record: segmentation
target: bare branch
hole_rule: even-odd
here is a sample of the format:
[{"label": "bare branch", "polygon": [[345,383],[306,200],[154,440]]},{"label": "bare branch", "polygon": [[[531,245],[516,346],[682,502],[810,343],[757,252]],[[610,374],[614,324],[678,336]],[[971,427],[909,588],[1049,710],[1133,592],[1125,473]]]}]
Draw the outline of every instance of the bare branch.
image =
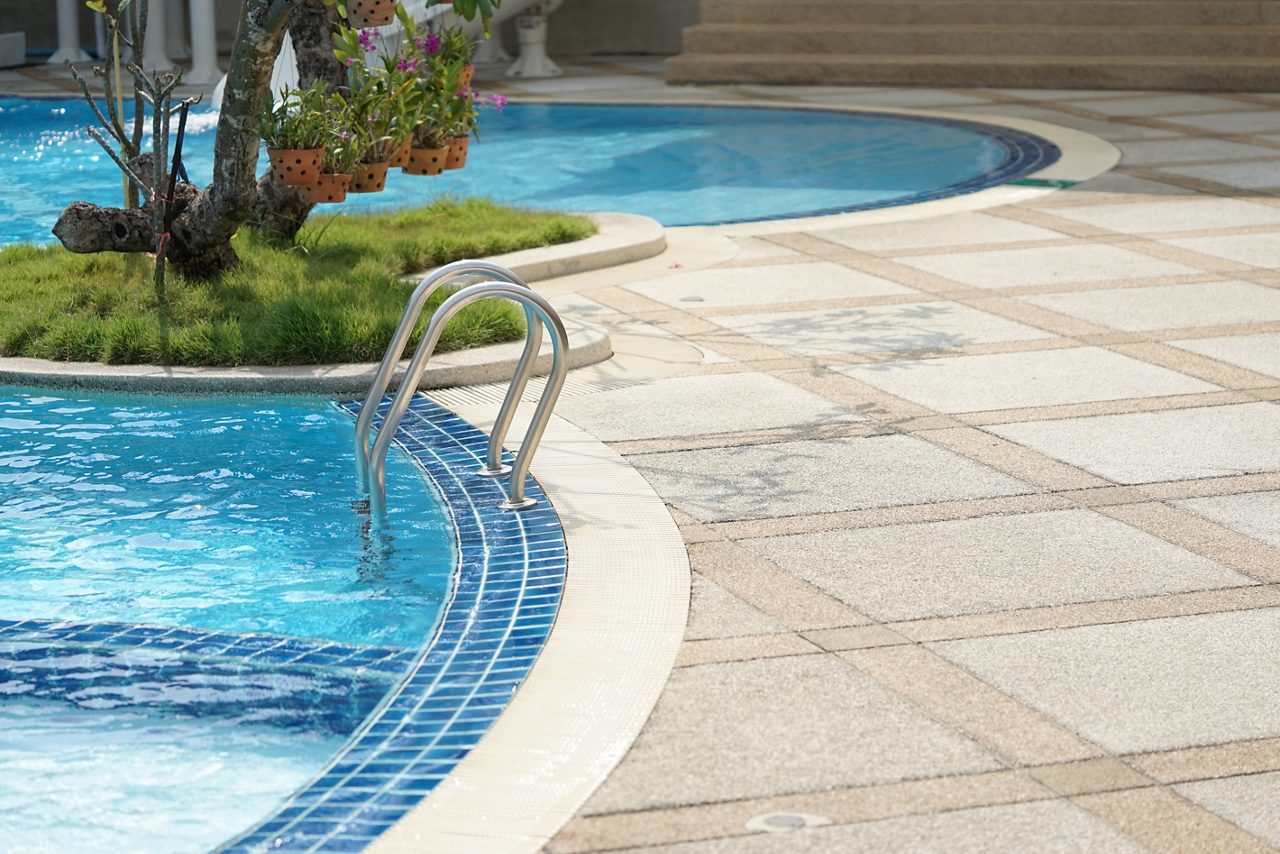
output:
[{"label": "bare branch", "polygon": [[201,93],[181,100],[168,111],[170,115],[178,114],[184,106],[189,108],[200,103],[204,97]]},{"label": "bare branch", "polygon": [[[92,94],[87,82],[82,77],[76,68],[72,66],[73,77],[79,85],[86,101],[100,124],[115,138],[124,146],[128,141],[119,134],[118,127],[104,116],[97,104],[96,99]],[[108,104],[110,109],[112,103],[108,93]]]},{"label": "bare branch", "polygon": [[133,181],[140,186],[145,186],[146,182],[141,180],[131,167],[127,165],[107,142],[98,129],[93,127],[88,127],[87,132],[106,152],[121,170]]}]

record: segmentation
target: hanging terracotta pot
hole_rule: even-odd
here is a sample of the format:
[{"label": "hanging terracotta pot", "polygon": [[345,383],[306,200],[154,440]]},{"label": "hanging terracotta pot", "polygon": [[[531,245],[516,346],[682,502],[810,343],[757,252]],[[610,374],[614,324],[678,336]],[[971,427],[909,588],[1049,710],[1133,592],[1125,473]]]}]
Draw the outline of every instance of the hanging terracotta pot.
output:
[{"label": "hanging terracotta pot", "polygon": [[449,139],[449,148],[445,168],[451,170],[465,168],[471,136],[460,136]]},{"label": "hanging terracotta pot", "polygon": [[458,82],[460,88],[464,89],[469,88],[473,79],[475,70],[474,64],[468,64],[463,67],[459,73]]},{"label": "hanging terracotta pot", "polygon": [[404,143],[393,153],[389,159],[388,163],[390,167],[403,167],[408,164],[410,147],[412,143],[412,139],[406,139]]},{"label": "hanging terracotta pot", "polygon": [[314,183],[320,174],[320,168],[325,152],[324,148],[304,149],[269,149],[268,154],[271,166],[273,180],[277,183],[293,186],[304,186]]},{"label": "hanging terracotta pot", "polygon": [[379,27],[390,24],[395,18],[395,0],[347,0],[347,14],[348,20],[352,27],[359,28]]},{"label": "hanging terracotta pot", "polygon": [[354,170],[349,188],[350,192],[359,193],[368,193],[381,192],[385,186],[387,172],[389,164],[386,162],[370,164],[358,164]]},{"label": "hanging terracotta pot", "polygon": [[345,200],[352,175],[339,173],[324,173],[319,175],[318,180],[313,184],[296,187],[304,201],[315,204],[322,203],[339,203]]},{"label": "hanging terracotta pot", "polygon": [[438,148],[425,148],[411,147],[408,164],[403,167],[403,171],[409,174],[424,175],[438,175],[444,170],[449,151],[448,147]]}]

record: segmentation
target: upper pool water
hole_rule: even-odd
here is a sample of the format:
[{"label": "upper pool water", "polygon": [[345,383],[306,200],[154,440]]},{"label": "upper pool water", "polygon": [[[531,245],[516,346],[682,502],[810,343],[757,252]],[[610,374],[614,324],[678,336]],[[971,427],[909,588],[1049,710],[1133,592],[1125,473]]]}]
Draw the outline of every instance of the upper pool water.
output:
[{"label": "upper pool water", "polygon": [[[485,111],[467,168],[435,177],[410,176],[393,169],[385,193],[353,196],[333,211],[391,209],[420,205],[443,195],[488,197],[507,204],[567,211],[620,211],[646,215],[671,226],[735,222],[869,209],[967,193],[1012,180],[1050,165],[1060,154],[1051,143],[1029,134],[976,122],[890,114],[728,107],[510,104],[501,112]],[[0,98],[0,161],[6,189],[0,196],[0,243],[53,241],[50,230],[62,209],[73,200],[119,205],[120,172],[83,130],[92,117],[83,101]],[[211,180],[215,113],[202,111],[191,118],[183,154],[191,179],[200,186]]]}]

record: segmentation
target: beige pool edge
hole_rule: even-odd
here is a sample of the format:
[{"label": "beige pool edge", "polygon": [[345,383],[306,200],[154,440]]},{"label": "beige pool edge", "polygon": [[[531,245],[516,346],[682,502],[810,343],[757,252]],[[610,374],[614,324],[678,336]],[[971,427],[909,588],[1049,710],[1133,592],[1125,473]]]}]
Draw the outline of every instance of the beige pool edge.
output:
[{"label": "beige pool edge", "polygon": [[[553,419],[538,451],[534,472],[561,517],[569,556],[567,584],[554,629],[524,684],[489,733],[423,803],[369,846],[368,852],[465,853],[537,851],[566,823],[624,755],[648,717],[667,680],[686,629],[691,572],[683,540],[663,501],[621,456],[590,435],[558,417]],[[492,407],[461,407],[457,414],[487,431]]]}]

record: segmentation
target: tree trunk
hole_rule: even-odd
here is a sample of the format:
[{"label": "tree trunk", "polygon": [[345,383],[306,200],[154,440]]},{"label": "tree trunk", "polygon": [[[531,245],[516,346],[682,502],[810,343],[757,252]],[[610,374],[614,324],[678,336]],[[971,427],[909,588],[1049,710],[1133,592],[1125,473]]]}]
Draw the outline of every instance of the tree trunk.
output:
[{"label": "tree trunk", "polygon": [[[346,68],[333,56],[333,27],[340,21],[336,6],[326,6],[322,0],[301,0],[290,17],[289,32],[297,59],[300,88],[307,88],[316,80],[324,81],[330,88],[341,89],[347,86]],[[315,205],[303,200],[300,194],[291,187],[274,183],[267,172],[258,180],[257,195],[251,225],[284,241],[293,241]]]},{"label": "tree trunk", "polygon": [[[239,262],[229,241],[240,226],[254,217],[261,193],[256,173],[259,143],[257,124],[263,108],[273,68],[291,11],[311,19],[309,0],[244,0],[217,128],[213,182],[201,192],[185,188],[174,201],[175,211],[165,246],[166,256],[183,274],[193,278],[208,278],[235,266]],[[65,209],[53,232],[69,251],[84,253],[107,251],[155,251],[157,239],[146,209],[135,212],[77,202]]]},{"label": "tree trunk", "polygon": [[290,17],[289,32],[296,54],[301,88],[308,88],[315,80],[322,80],[332,89],[346,88],[348,82],[346,68],[333,56],[334,44],[332,34],[340,19],[336,5],[326,6],[322,0],[302,0]]},{"label": "tree trunk", "polygon": [[[191,258],[201,258],[203,268],[211,274],[219,272],[211,262],[218,257],[231,266],[239,262],[229,243],[237,229],[253,215],[257,196],[256,172],[259,144],[257,124],[263,108],[275,60],[279,53],[287,21],[294,4],[286,0],[245,0],[231,58],[217,130],[213,181],[182,216],[176,217],[170,229],[175,247]],[[175,257],[174,262],[187,274],[188,268]]]}]

